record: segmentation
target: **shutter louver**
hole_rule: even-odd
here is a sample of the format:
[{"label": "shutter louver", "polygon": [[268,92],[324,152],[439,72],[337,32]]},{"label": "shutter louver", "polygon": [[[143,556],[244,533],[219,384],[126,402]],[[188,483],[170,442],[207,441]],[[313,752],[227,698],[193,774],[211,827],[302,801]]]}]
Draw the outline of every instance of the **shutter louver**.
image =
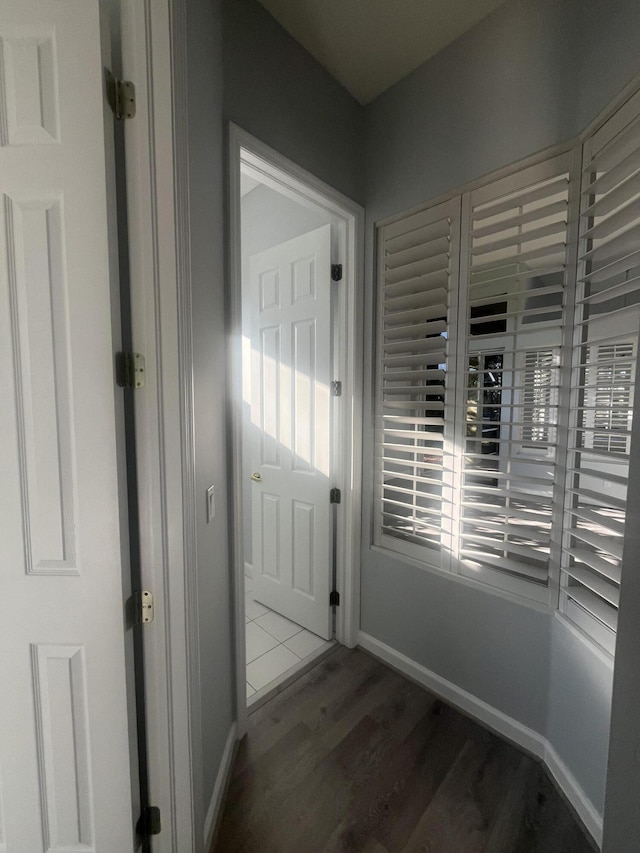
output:
[{"label": "shutter louver", "polygon": [[554,511],[555,468],[558,439],[558,405],[567,247],[567,232],[571,155],[564,155],[478,189],[463,198],[471,227],[462,261],[467,290],[461,299],[458,412],[463,413],[465,431],[459,440],[461,450],[459,561],[462,574],[541,601],[547,601],[552,548],[559,559],[558,513]]},{"label": "shutter louver", "polygon": [[626,495],[640,309],[640,96],[633,97],[584,144],[578,277],[572,371],[572,414],[568,468],[561,604],[564,613],[611,652],[614,648],[626,508]]},{"label": "shutter louver", "polygon": [[448,335],[452,296],[456,292],[459,249],[460,200],[456,199],[384,226],[380,233],[380,287],[376,422],[376,485],[378,494],[376,540],[395,550],[424,557],[424,546],[432,550],[431,563],[442,567],[441,549],[449,544],[443,539],[443,516],[449,517],[450,511],[442,506],[452,499],[446,488],[452,463],[449,432],[452,428],[447,378],[450,360]]}]

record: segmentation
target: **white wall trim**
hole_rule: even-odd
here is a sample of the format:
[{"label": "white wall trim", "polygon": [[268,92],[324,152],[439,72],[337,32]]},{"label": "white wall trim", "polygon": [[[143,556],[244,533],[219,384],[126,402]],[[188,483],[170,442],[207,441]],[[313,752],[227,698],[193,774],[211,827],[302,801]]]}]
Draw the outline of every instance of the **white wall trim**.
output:
[{"label": "white wall trim", "polygon": [[603,832],[603,818],[581,787],[578,781],[558,754],[552,744],[545,740],[544,763],[555,781],[575,810],[584,825],[600,849],[601,848]]},{"label": "white wall trim", "polygon": [[336,612],[336,639],[351,648],[356,645],[359,629],[361,501],[363,369],[364,239],[364,212],[363,208],[268,146],[235,125],[230,123],[228,160],[229,168],[229,279],[231,283],[231,323],[230,346],[233,455],[233,498],[234,516],[233,539],[235,622],[236,699],[239,738],[246,732],[246,708],[244,630],[244,557],[242,519],[242,405],[241,341],[242,333],[240,164],[250,167],[260,179],[301,203],[317,206],[339,221],[344,230],[344,285],[340,291],[342,322],[339,358],[342,374],[344,409],[340,433],[344,440],[339,466],[343,501],[338,517],[337,541],[338,551],[337,586],[341,596],[341,605]]},{"label": "white wall trim", "polygon": [[122,0],[122,62],[124,75],[136,83],[137,115],[125,128],[133,348],[146,356],[146,386],[137,393],[135,411],[142,585],[155,593],[155,621],[145,631],[144,660],[150,800],[161,809],[163,831],[154,841],[154,853],[182,853],[199,850],[203,814],[194,792],[199,781],[193,753],[194,723],[198,726],[197,639],[192,607],[195,558],[192,530],[193,432],[190,391],[191,387],[190,288],[188,253],[188,222],[179,221],[188,207],[185,136],[186,113],[174,110],[186,86],[185,63],[184,0]]},{"label": "white wall trim", "polygon": [[220,814],[222,809],[224,797],[231,770],[237,736],[237,725],[234,721],[228,734],[210,802],[206,814],[204,825],[204,853],[209,853],[212,845]]},{"label": "white wall trim", "polygon": [[229,373],[229,389],[231,432],[231,493],[232,516],[231,554],[233,570],[234,648],[236,700],[236,721],[238,738],[243,737],[247,731],[247,710],[245,662],[246,658],[244,625],[245,617],[244,547],[242,478],[243,474],[242,445],[243,414],[242,409],[242,320],[241,281],[241,226],[240,147],[229,138],[228,161],[228,195],[227,202],[229,237],[228,250],[229,279],[231,283],[230,296]]},{"label": "white wall trim", "polygon": [[204,817],[201,799],[196,793],[203,785],[202,751],[192,746],[202,743],[200,672],[200,642],[198,596],[196,469],[195,441],[192,297],[191,274],[191,227],[189,197],[188,106],[186,0],[169,0],[171,53],[174,169],[174,216],[176,251],[176,277],[177,305],[182,473],[183,524],[183,560],[185,607],[187,688],[189,757],[191,776],[191,815],[193,838],[197,837],[197,828],[203,826]]},{"label": "white wall trim", "polygon": [[408,657],[361,630],[358,645],[363,649],[447,702],[541,760],[572,806],[588,831],[600,847],[602,839],[602,817],[585,793],[574,776],[544,736]]}]

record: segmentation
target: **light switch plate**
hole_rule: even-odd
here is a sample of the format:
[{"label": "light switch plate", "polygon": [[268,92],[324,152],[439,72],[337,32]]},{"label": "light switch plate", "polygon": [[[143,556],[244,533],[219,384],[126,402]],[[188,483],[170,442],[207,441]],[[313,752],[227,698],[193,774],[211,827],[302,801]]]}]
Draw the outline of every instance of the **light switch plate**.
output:
[{"label": "light switch plate", "polygon": [[206,491],[207,513],[207,523],[210,523],[215,516],[215,500],[214,485],[210,485]]}]

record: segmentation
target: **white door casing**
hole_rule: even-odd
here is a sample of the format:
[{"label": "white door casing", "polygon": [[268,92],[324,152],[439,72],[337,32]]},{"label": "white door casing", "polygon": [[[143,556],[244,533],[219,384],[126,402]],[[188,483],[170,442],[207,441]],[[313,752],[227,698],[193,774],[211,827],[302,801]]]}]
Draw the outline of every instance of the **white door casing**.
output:
[{"label": "white door casing", "polygon": [[254,596],[258,601],[328,640],[332,631],[329,601],[333,534],[330,494],[332,469],[331,434],[331,228],[330,224],[250,257],[249,305],[251,337],[251,417],[250,432],[252,475],[252,509]]},{"label": "white door casing", "polygon": [[0,851],[35,853],[46,850],[109,853],[133,850],[125,680],[124,637],[115,429],[100,32],[98,0],[22,0],[0,8],[0,190],[3,199],[0,208],[0,505],[1,533],[0,660]]}]

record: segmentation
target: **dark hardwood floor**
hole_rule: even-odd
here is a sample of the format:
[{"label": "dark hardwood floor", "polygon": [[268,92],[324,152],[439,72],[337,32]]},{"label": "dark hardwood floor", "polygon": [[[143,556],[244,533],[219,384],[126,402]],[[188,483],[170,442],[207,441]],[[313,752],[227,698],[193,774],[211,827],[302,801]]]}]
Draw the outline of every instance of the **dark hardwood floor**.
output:
[{"label": "dark hardwood floor", "polygon": [[341,648],[249,717],[249,733],[240,745],[215,847],[217,853],[399,853],[593,853],[591,845],[543,771],[531,758],[366,654]]}]

